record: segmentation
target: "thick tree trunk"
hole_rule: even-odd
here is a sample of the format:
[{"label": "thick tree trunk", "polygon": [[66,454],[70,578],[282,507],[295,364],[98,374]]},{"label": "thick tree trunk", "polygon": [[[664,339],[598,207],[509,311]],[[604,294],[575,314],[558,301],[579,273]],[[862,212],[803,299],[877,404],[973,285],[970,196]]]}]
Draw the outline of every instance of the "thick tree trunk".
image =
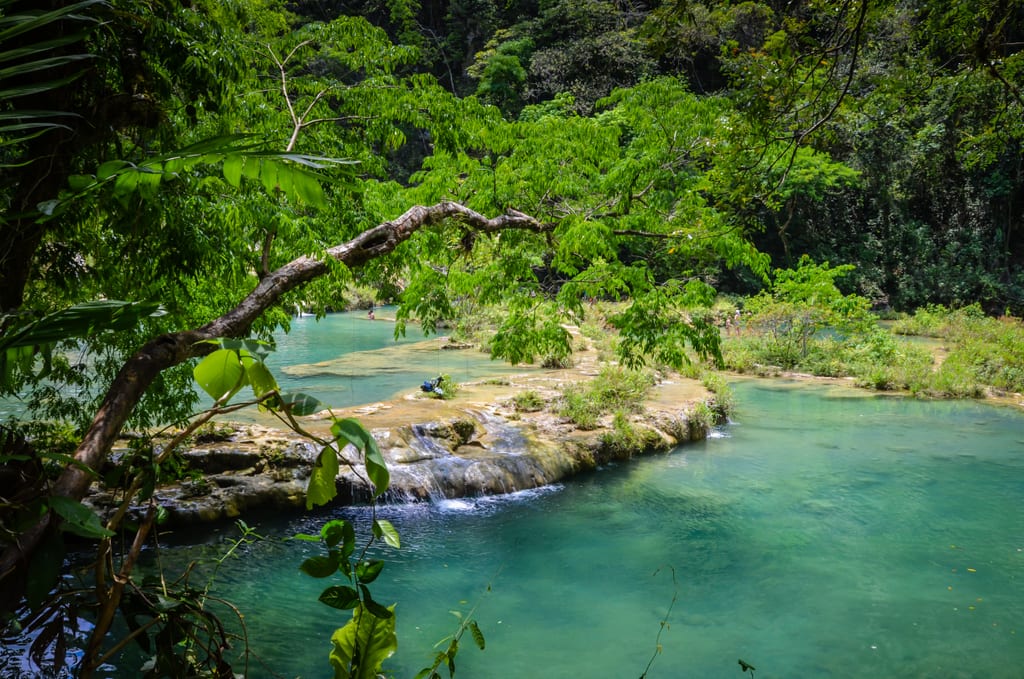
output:
[{"label": "thick tree trunk", "polygon": [[[84,496],[94,477],[81,468],[99,469],[135,406],[156,377],[164,370],[211,351],[212,345],[200,343],[208,339],[245,336],[254,321],[285,294],[326,273],[328,266],[326,259],[300,257],[263,278],[252,292],[234,308],[210,323],[199,328],[168,334],[152,339],[128,359],[112,383],[102,404],[76,452],[75,458],[78,465],[68,465],[56,483],[54,493],[78,500]],[[430,207],[415,206],[398,218],[369,229],[350,241],[329,249],[326,256],[353,268],[389,253],[418,230],[446,219],[458,219],[477,231],[490,232],[512,229],[547,230],[547,226],[524,214],[512,211],[491,220],[457,203],[444,202]],[[35,526],[21,535],[18,543],[7,548],[0,558],[0,583],[4,589],[19,581],[18,571],[27,564],[29,557],[55,519],[51,513]]]}]

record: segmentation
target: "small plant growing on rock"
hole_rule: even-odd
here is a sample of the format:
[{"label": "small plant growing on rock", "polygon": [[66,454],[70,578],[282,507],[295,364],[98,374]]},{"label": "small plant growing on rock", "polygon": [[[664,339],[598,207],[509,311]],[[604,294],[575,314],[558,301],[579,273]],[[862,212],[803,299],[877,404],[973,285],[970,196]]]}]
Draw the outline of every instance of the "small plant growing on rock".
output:
[{"label": "small plant growing on rock", "polygon": [[559,414],[573,421],[580,429],[595,429],[598,425],[598,421],[602,415],[612,412],[639,412],[650,388],[655,382],[653,375],[646,371],[637,371],[614,365],[604,367],[598,376],[588,383],[568,385],[563,391],[563,397]]},{"label": "small plant growing on rock", "polygon": [[236,433],[234,427],[211,421],[204,424],[195,431],[195,440],[196,444],[219,443],[230,441]]},{"label": "small plant growing on rock", "polygon": [[701,377],[702,383],[708,390],[715,394],[715,404],[714,409],[723,420],[728,417],[735,407],[735,399],[731,388],[721,374],[713,372],[706,372]]},{"label": "small plant growing on rock", "polygon": [[589,430],[597,428],[601,412],[596,403],[589,398],[585,389],[578,385],[569,385],[563,392],[562,402],[559,411],[559,415],[572,421],[580,429]]},{"label": "small plant growing on rock", "polygon": [[707,434],[715,425],[718,421],[718,416],[712,407],[705,401],[698,402],[692,412],[689,422],[689,430],[691,440],[700,440],[706,438]]},{"label": "small plant growing on rock", "polygon": [[541,367],[548,369],[567,369],[573,367],[574,363],[571,355],[565,355],[549,354],[551,355],[544,356],[541,361]]},{"label": "small plant growing on rock", "polygon": [[614,416],[612,430],[603,434],[601,438],[602,446],[618,455],[630,455],[644,447],[645,438],[643,432],[636,427],[622,411],[617,411]]},{"label": "small plant growing on rock", "polygon": [[528,390],[517,394],[513,398],[513,402],[517,411],[522,412],[536,412],[542,410],[545,405],[545,400],[536,391]]}]

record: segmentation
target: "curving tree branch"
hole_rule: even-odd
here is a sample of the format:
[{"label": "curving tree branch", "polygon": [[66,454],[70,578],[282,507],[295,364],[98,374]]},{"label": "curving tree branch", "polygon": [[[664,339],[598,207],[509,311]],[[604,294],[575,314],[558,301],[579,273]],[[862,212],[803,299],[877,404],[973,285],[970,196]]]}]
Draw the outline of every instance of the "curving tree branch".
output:
[{"label": "curving tree branch", "polygon": [[[78,500],[84,497],[94,477],[86,469],[100,468],[134,408],[157,376],[164,370],[214,350],[205,340],[227,337],[241,337],[247,334],[252,323],[284,295],[327,273],[331,258],[353,269],[390,253],[419,230],[449,219],[458,220],[474,230],[487,233],[518,229],[543,232],[552,230],[553,225],[542,223],[527,214],[512,210],[491,219],[458,203],[442,202],[431,206],[414,206],[399,217],[371,228],[347,242],[328,249],[324,258],[304,256],[292,261],[261,279],[254,289],[235,307],[204,326],[159,336],[149,341],[126,361],[108,389],[107,394],[75,453],[76,465],[68,465],[56,482],[53,493]],[[22,534],[18,543],[10,546],[0,556],[0,582],[6,590],[11,579],[28,561],[29,557],[55,519],[52,512]]]}]

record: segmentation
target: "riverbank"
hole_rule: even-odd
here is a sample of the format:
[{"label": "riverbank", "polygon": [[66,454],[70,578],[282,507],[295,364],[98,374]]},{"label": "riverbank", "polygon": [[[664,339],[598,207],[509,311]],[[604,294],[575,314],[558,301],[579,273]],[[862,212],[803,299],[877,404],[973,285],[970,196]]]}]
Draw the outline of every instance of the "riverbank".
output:
[{"label": "riverbank", "polygon": [[[668,450],[686,442],[705,438],[713,422],[715,397],[701,382],[673,374],[661,376],[640,407],[625,423],[608,413],[586,428],[559,414],[558,404],[567,385],[582,385],[598,377],[602,367],[592,346],[577,351],[573,368],[519,372],[461,383],[453,399],[433,399],[417,388],[386,401],[325,412],[302,419],[302,426],[314,435],[327,435],[334,418],[355,417],[373,434],[391,473],[391,486],[383,502],[404,502],[503,494],[545,486],[615,461]],[[301,512],[306,510],[306,487],[319,450],[313,442],[285,429],[258,424],[223,423],[201,434],[179,457],[179,480],[156,487],[153,497],[166,514],[165,526],[182,526],[233,520],[258,511]],[[343,465],[336,482],[339,503],[358,504],[370,500],[364,467],[354,448],[343,450]],[[117,496],[97,486],[86,500],[103,514],[113,511]],[[516,400],[527,392],[535,407],[523,408]],[[128,451],[114,450],[114,461]]]}]

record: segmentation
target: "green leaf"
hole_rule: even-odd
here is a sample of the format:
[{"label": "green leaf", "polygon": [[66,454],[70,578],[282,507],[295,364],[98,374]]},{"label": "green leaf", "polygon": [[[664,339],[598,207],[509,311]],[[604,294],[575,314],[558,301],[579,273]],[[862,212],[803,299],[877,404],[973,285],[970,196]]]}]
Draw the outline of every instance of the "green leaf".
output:
[{"label": "green leaf", "polygon": [[329,547],[333,547],[342,542],[347,546],[355,542],[355,534],[354,529],[351,523],[344,520],[338,519],[327,522],[321,529],[321,538]]},{"label": "green leaf", "polygon": [[5,43],[15,37],[37,28],[48,27],[62,18],[73,18],[78,20],[97,21],[97,19],[78,13],[93,5],[104,4],[104,0],[83,0],[83,1],[66,5],[49,12],[33,13],[21,15],[12,15],[7,20],[12,24],[0,31],[0,42]]},{"label": "green leaf", "polygon": [[300,565],[300,570],[305,573],[315,578],[323,578],[331,576],[338,571],[340,560],[338,552],[331,550],[327,556],[319,555],[308,558]]},{"label": "green leaf", "polygon": [[259,158],[251,155],[243,156],[244,161],[240,169],[242,176],[250,179],[257,180],[260,178],[260,174],[261,162]]},{"label": "green leaf", "polygon": [[122,160],[113,160],[101,164],[97,170],[96,176],[99,181],[105,181],[126,168],[130,167],[131,164]]},{"label": "green leaf", "polygon": [[156,198],[159,187],[163,179],[163,174],[161,170],[153,170],[147,171],[141,170],[135,173],[137,176],[137,189],[139,193],[144,199],[152,201]]},{"label": "green leaf", "polygon": [[136,190],[138,183],[139,173],[135,172],[127,172],[119,175],[115,181],[113,192],[114,197],[122,200],[126,199]]},{"label": "green leaf", "polygon": [[107,529],[103,526],[98,515],[93,510],[76,500],[62,496],[56,495],[49,498],[48,503],[51,509],[63,519],[62,530],[84,537],[95,539],[114,536],[114,532]]},{"label": "green leaf", "polygon": [[216,401],[222,400],[226,395],[229,399],[245,384],[245,371],[238,352],[226,349],[220,349],[207,356],[194,368],[193,375],[198,385],[212,398]]},{"label": "green leaf", "polygon": [[334,608],[342,610],[349,610],[355,608],[360,602],[358,594],[356,590],[349,586],[332,586],[324,590],[318,598],[323,603]]},{"label": "green leaf", "polygon": [[335,421],[331,428],[336,440],[344,440],[351,444],[363,453],[367,474],[374,487],[374,497],[380,496],[388,487],[390,479],[387,467],[376,441],[370,432],[363,427],[361,423],[352,418],[345,418]]},{"label": "green leaf", "polygon": [[71,190],[76,193],[81,192],[92,186],[96,183],[96,178],[91,175],[84,175],[78,174],[68,176],[68,185]]},{"label": "green leaf", "polygon": [[392,656],[397,649],[397,640],[392,606],[389,610],[393,615],[386,618],[376,616],[363,606],[358,606],[353,612],[353,618],[343,627],[335,631],[331,638],[332,648],[329,661],[334,669],[334,679],[376,679],[385,660]]},{"label": "green leaf", "polygon": [[363,604],[370,613],[379,618],[384,619],[393,617],[393,611],[389,610],[373,600],[369,588],[360,583],[359,588],[362,593],[363,600]]},{"label": "green leaf", "polygon": [[71,306],[19,327],[9,327],[0,339],[0,391],[8,390],[12,385],[11,380],[17,371],[30,369],[35,356],[41,353],[46,358],[50,349],[54,344],[63,340],[86,337],[99,332],[128,330],[136,325],[143,317],[163,315],[162,309],[155,303],[126,302],[117,300],[100,300]]},{"label": "green leaf", "polygon": [[223,175],[228,184],[235,188],[239,188],[242,174],[242,169],[245,162],[244,157],[239,154],[228,154],[225,159],[222,168]]},{"label": "green leaf", "polygon": [[280,188],[278,184],[278,168],[277,164],[266,158],[261,160],[260,171],[260,179],[265,189],[268,193],[273,194]]},{"label": "green leaf", "polygon": [[471,633],[476,644],[481,651],[485,649],[485,639],[475,620],[471,620],[468,624]]},{"label": "green leaf", "polygon": [[356,566],[356,577],[359,582],[363,584],[368,584],[373,582],[379,576],[383,569],[385,564],[383,560],[368,560],[359,562]]},{"label": "green leaf", "polygon": [[307,489],[306,505],[307,509],[326,504],[337,495],[336,479],[339,471],[339,464],[336,451],[329,445],[321,451],[313,468]]},{"label": "green leaf", "polygon": [[[251,386],[254,394],[256,398],[260,398],[269,393],[274,392],[279,390],[276,380],[265,364],[257,360],[251,356],[244,356],[242,360],[246,375],[246,379]],[[264,408],[263,403],[260,408]],[[269,399],[272,401],[277,399]]]},{"label": "green leaf", "polygon": [[292,539],[309,542],[320,542],[322,537],[313,535],[300,533],[295,535],[291,536],[291,540]]},{"label": "green leaf", "polygon": [[317,399],[309,395],[298,392],[286,392],[281,395],[281,403],[295,416],[306,416],[314,414],[321,409],[321,402]]},{"label": "green leaf", "polygon": [[392,524],[388,521],[383,519],[375,519],[372,527],[373,533],[377,538],[381,538],[390,546],[397,549],[401,547],[399,534]]},{"label": "green leaf", "polygon": [[447,650],[447,663],[450,676],[455,674],[455,659],[458,653],[459,647],[459,643],[457,638],[453,638]]},{"label": "green leaf", "polygon": [[320,207],[324,206],[326,202],[322,187],[316,176],[306,172],[294,172],[292,188],[295,195],[301,200],[314,207]]}]

